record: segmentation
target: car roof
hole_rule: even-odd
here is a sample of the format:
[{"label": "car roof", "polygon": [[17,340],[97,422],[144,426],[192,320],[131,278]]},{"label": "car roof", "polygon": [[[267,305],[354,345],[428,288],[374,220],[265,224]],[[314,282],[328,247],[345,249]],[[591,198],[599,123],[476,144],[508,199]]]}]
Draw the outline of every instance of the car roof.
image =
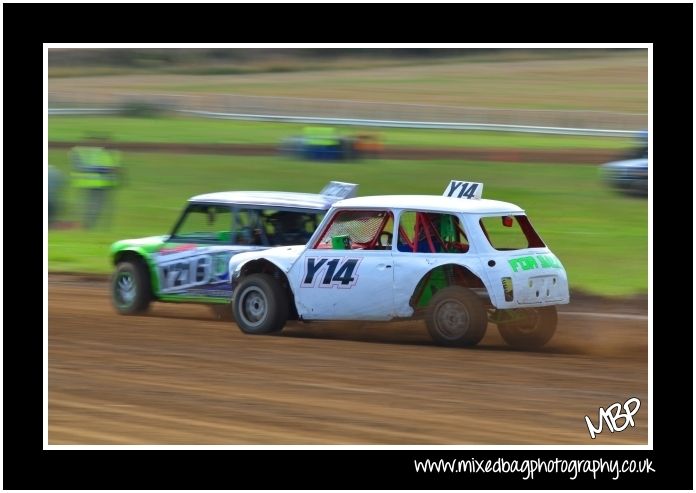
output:
[{"label": "car roof", "polygon": [[487,213],[521,213],[525,211],[514,204],[495,200],[483,199],[466,199],[442,196],[424,195],[386,195],[382,196],[368,196],[345,199],[335,203],[333,207],[350,208],[368,208],[415,209],[442,212]]},{"label": "car roof", "polygon": [[644,167],[648,167],[648,158],[635,158],[637,159],[632,159],[616,161],[609,162],[602,165],[602,167],[609,168],[623,168]]},{"label": "car roof", "polygon": [[339,198],[320,194],[288,192],[268,191],[229,191],[204,194],[195,196],[189,199],[190,203],[201,203],[234,204],[257,206],[302,208],[328,210],[331,206]]}]

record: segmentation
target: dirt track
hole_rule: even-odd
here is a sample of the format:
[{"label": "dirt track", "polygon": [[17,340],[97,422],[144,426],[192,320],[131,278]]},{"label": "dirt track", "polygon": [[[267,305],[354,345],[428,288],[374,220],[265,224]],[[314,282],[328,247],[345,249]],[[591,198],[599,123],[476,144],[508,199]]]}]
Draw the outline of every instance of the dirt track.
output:
[{"label": "dirt track", "polygon": [[[214,321],[207,307],[156,304],[148,317],[120,317],[110,307],[106,283],[53,275],[49,277],[49,444],[603,444],[646,444],[648,435],[647,362],[647,322],[640,316],[619,319],[561,314],[559,330],[547,348],[538,352],[513,351],[504,345],[493,325],[480,346],[474,349],[449,349],[432,346],[420,321],[385,324],[292,324],[278,336],[245,336],[232,323]],[[596,426],[598,409],[637,396],[642,406],[634,418],[636,426],[617,433],[604,432],[591,441],[583,417],[588,414]],[[591,310],[571,305],[563,309],[570,312]]]}]

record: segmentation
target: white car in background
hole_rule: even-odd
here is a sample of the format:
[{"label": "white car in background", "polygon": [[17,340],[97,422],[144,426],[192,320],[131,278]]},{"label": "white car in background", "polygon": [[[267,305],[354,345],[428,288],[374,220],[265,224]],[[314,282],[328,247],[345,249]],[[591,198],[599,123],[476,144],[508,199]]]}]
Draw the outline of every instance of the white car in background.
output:
[{"label": "white car in background", "polygon": [[430,335],[435,342],[447,346],[469,346],[477,344],[484,336],[488,322],[496,323],[505,342],[518,347],[540,347],[551,339],[557,327],[556,305],[569,303],[568,282],[564,268],[533,228],[524,211],[514,204],[481,198],[483,184],[452,180],[441,197],[412,195],[359,197],[339,201],[334,204],[306,245],[281,247],[235,255],[229,262],[233,309],[236,321],[242,331],[253,335],[281,331],[287,320],[389,320],[403,318],[423,317]]},{"label": "white car in background", "polygon": [[600,168],[604,179],[611,187],[618,191],[633,195],[648,196],[648,177],[649,173],[648,152],[648,132],[640,132],[636,148],[622,159],[603,164]]}]

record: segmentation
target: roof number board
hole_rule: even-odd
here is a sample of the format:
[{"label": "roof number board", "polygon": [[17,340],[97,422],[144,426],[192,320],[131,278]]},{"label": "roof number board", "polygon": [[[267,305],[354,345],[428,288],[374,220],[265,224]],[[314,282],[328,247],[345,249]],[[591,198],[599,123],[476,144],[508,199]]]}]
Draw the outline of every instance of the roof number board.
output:
[{"label": "roof number board", "polygon": [[461,181],[455,180],[451,180],[444,191],[443,196],[448,197],[471,199],[481,199],[483,187],[483,183]]}]

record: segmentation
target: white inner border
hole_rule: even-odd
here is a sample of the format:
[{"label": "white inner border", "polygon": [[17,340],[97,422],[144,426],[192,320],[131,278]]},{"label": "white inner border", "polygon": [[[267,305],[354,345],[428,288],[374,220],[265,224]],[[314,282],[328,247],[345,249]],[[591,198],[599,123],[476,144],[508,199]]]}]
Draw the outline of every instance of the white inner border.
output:
[{"label": "white inner border", "polygon": [[[649,166],[648,201],[648,445],[642,445],[52,445],[48,444],[48,244],[47,184],[48,164],[48,48],[269,48],[470,48],[642,48],[648,50],[648,112],[649,162],[652,163],[653,147],[653,43],[581,43],[559,44],[527,43],[516,44],[496,43],[452,44],[418,43],[402,44],[389,43],[373,44],[360,43],[332,44],[299,43],[279,44],[242,44],[238,43],[222,44],[161,44],[107,43],[88,44],[70,43],[43,43],[43,153],[44,161],[43,202],[43,419],[43,450],[108,450],[112,449],[153,450],[213,450],[217,449],[232,450],[653,450],[653,280],[653,166]],[[2,250],[2,232],[0,228],[0,253]]]}]

